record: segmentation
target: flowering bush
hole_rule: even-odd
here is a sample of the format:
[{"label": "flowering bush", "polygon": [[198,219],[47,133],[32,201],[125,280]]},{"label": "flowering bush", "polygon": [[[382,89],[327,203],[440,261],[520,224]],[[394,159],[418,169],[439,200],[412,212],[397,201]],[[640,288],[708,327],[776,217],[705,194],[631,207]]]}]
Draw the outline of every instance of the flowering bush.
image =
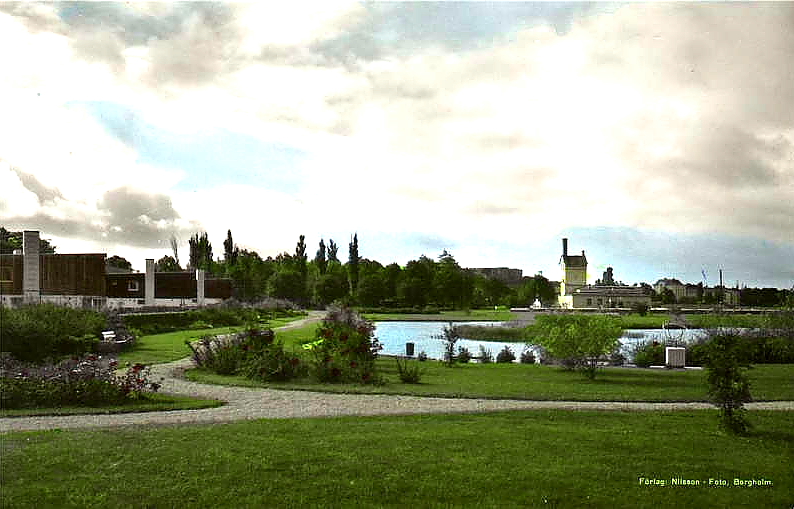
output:
[{"label": "flowering bush", "polygon": [[347,308],[332,308],[316,332],[316,341],[308,345],[313,355],[313,374],[320,382],[343,382],[376,383],[381,381],[376,372],[375,360],[382,346],[374,336],[374,325],[364,319],[355,312]]},{"label": "flowering bush", "polygon": [[249,378],[270,381],[274,380],[283,381],[290,380],[305,374],[306,366],[297,356],[287,353],[281,343],[276,341],[274,332],[269,329],[250,328],[244,332],[225,336],[205,336],[196,345],[186,342],[193,352],[193,358],[198,366],[207,368],[223,375],[241,374]]},{"label": "flowering bush", "polygon": [[18,361],[10,357],[4,357],[0,363],[0,408],[16,408],[57,406],[96,406],[122,404],[130,399],[140,398],[147,392],[155,392],[160,388],[160,384],[149,380],[150,373],[148,368],[140,364],[131,365],[126,373],[120,376],[114,374],[118,366],[117,361],[92,354],[82,358],[72,358],[55,364],[43,365],[32,365]]}]

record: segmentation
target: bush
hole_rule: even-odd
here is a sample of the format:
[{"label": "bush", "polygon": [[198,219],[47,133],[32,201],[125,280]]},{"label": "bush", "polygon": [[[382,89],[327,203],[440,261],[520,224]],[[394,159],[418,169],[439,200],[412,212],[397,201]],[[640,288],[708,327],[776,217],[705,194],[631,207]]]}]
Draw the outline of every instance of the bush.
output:
[{"label": "bush", "polygon": [[460,363],[468,363],[472,360],[472,355],[469,350],[465,347],[458,347],[458,352],[456,357],[456,361]]},{"label": "bush", "polygon": [[107,325],[106,316],[95,311],[62,307],[51,304],[26,305],[15,309],[0,306],[0,324],[2,324],[2,351],[10,353],[14,358],[23,361],[40,363],[48,359],[57,359],[65,356],[80,355],[93,351]]},{"label": "bush", "polygon": [[520,363],[525,364],[535,364],[536,358],[532,350],[526,349],[521,353],[520,359]]},{"label": "bush", "polygon": [[496,363],[512,363],[516,358],[515,354],[509,346],[505,345],[505,347],[497,354]]},{"label": "bush", "polygon": [[417,360],[421,362],[427,361],[428,357],[425,351],[420,351],[418,355],[417,356]]},{"label": "bush", "polygon": [[301,362],[297,356],[287,353],[284,349],[282,343],[273,343],[272,345],[254,352],[243,361],[241,371],[246,377],[266,381],[288,381],[305,375],[307,370],[305,364]]},{"label": "bush", "polygon": [[398,373],[401,381],[404,383],[415,384],[419,383],[424,370],[417,364],[413,364],[406,360],[401,361],[398,357],[396,360]]},{"label": "bush", "polygon": [[109,360],[93,354],[82,358],[73,358],[54,364],[34,365],[18,361],[10,357],[4,358],[0,370],[0,409],[45,407],[121,405],[130,399],[142,398],[144,393],[158,391],[160,384],[148,381],[149,369],[139,364],[130,367],[122,377],[115,374],[117,364],[115,360]]},{"label": "bush", "polygon": [[374,336],[374,325],[348,308],[332,308],[316,331],[316,340],[308,345],[313,357],[312,372],[319,381],[327,383],[347,382],[370,383],[379,383],[380,379],[376,371],[375,361],[379,352],[382,347]]},{"label": "bush", "polygon": [[439,339],[443,342],[444,356],[444,361],[447,366],[453,366],[456,360],[455,351],[456,342],[459,341],[461,337],[457,327],[450,322],[443,330],[441,335],[434,336],[435,339]]},{"label": "bush", "polygon": [[639,303],[635,303],[632,307],[632,310],[641,316],[646,316],[649,310],[650,310],[650,306],[648,304],[637,302]]},{"label": "bush", "polygon": [[479,348],[480,353],[478,357],[479,362],[483,364],[489,363],[493,363],[493,355],[491,350],[487,349],[482,345],[480,345]]},{"label": "bush", "polygon": [[224,336],[206,336],[195,346],[188,341],[186,342],[193,352],[193,359],[198,366],[204,367],[222,375],[241,374],[249,378],[265,381],[286,381],[305,375],[306,367],[297,356],[286,352],[280,342],[275,341],[275,335],[271,329],[251,328],[241,333]]},{"label": "bush", "polygon": [[619,319],[609,316],[567,315],[542,315],[537,317],[535,326],[531,329],[534,336],[534,342],[543,346],[548,353],[555,358],[560,359],[563,366],[581,369],[590,380],[595,377],[599,360],[614,351],[619,345],[619,339],[622,333],[622,329]]},{"label": "bush", "polygon": [[711,334],[708,344],[708,353],[706,361],[706,365],[708,372],[709,395],[711,399],[719,408],[721,424],[727,431],[737,434],[743,434],[748,430],[749,424],[745,415],[744,403],[752,400],[750,393],[750,385],[745,372],[746,366],[738,362],[741,355],[741,338],[734,334],[718,331]]},{"label": "bush", "polygon": [[645,341],[634,345],[632,349],[634,359],[634,363],[636,366],[646,368],[652,365],[664,365],[665,361],[665,345],[656,341]]}]

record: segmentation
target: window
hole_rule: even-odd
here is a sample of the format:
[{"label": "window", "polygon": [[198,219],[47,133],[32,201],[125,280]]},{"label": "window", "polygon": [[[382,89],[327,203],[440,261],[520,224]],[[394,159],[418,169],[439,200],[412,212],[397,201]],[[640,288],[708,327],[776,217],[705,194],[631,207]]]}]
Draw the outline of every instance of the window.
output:
[{"label": "window", "polygon": [[127,290],[131,292],[135,292],[139,291],[139,285],[137,280],[129,280],[127,286]]}]

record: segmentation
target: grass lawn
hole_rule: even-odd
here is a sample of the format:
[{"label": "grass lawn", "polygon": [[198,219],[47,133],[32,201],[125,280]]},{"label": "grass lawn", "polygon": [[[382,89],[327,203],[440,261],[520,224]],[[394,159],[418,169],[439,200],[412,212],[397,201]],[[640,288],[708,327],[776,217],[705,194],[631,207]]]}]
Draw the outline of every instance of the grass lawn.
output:
[{"label": "grass lawn", "polygon": [[[150,364],[163,363],[178,360],[192,355],[184,340],[195,340],[207,335],[221,335],[244,330],[245,326],[232,326],[203,329],[179,331],[139,337],[131,350],[123,352],[119,355],[119,361],[122,365],[127,362],[134,363]],[[294,321],[305,318],[305,316],[297,316],[274,319],[268,322],[266,326],[273,328],[280,327]],[[276,333],[280,337],[288,332]]]},{"label": "grass lawn", "polygon": [[0,409],[0,417],[12,417],[58,415],[103,414],[178,410],[209,408],[223,405],[222,401],[201,399],[156,393],[147,395],[145,399],[139,400],[132,400],[128,403],[123,405],[96,407],[72,406],[49,408]]},{"label": "grass lawn", "polygon": [[[718,431],[716,411],[645,413],[540,411],[508,413],[387,417],[265,420],[219,425],[79,431],[8,433],[1,437],[3,508],[72,507],[470,507],[625,507],[654,509],[692,507],[790,507],[794,485],[791,467],[794,455],[794,412],[752,412],[753,434],[738,439]],[[734,479],[767,480],[772,485],[749,487],[734,486]],[[673,477],[700,482],[699,486],[671,486]],[[643,484],[643,478],[665,482],[664,486]],[[709,480],[726,482],[726,486],[709,486]]]},{"label": "grass lawn", "polygon": [[516,315],[507,309],[476,309],[474,310],[442,311],[441,313],[433,314],[424,314],[420,313],[414,314],[392,313],[368,313],[363,315],[367,320],[374,321],[479,321],[508,321],[516,319]]},{"label": "grass lawn", "polygon": [[[601,370],[592,382],[579,373],[565,371],[558,367],[516,364],[459,364],[451,369],[436,361],[421,362],[424,370],[420,385],[400,383],[394,359],[381,358],[377,361],[379,370],[386,380],[386,385],[321,384],[308,379],[291,382],[259,382],[240,376],[224,376],[199,368],[188,370],[185,375],[191,380],[206,383],[297,390],[312,390],[326,392],[400,394],[426,396],[542,400],[607,401],[706,401],[707,388],[705,371],[674,371],[650,369],[608,368]],[[794,400],[794,365],[759,365],[748,371],[752,395],[757,400]]]}]

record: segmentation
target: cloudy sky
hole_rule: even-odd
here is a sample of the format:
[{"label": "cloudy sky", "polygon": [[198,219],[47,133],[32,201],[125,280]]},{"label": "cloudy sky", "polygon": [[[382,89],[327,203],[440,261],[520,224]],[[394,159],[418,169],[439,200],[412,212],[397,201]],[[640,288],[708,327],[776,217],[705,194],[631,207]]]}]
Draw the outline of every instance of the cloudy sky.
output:
[{"label": "cloudy sky", "polygon": [[587,251],[591,280],[613,265],[617,279],[630,283],[669,277],[715,285],[721,267],[729,284],[792,287],[794,275],[794,3],[644,3],[640,4],[524,3],[320,3],[313,4],[139,3],[0,3],[0,223],[10,229],[38,229],[63,252],[105,252],[126,257],[141,271],[145,258],[166,255],[171,234],[182,240],[182,259],[187,259],[187,240],[193,232],[207,231],[218,255],[228,228],[238,244],[266,256],[292,250],[303,233],[313,254],[321,237],[335,239],[345,257],[352,232],[358,232],[362,257],[402,264],[423,254],[435,257],[445,248],[467,267],[511,266],[557,279],[561,237],[568,237],[571,252]]}]

